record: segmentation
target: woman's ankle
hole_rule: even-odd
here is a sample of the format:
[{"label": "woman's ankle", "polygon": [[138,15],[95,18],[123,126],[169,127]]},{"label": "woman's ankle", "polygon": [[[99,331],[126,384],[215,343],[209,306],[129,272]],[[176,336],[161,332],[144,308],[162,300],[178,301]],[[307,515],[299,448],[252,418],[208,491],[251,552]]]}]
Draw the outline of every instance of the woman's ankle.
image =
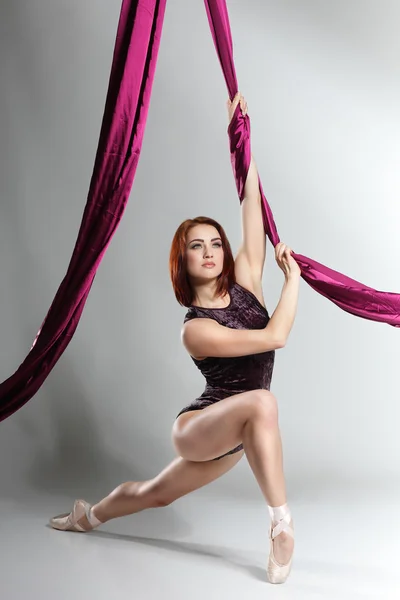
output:
[{"label": "woman's ankle", "polygon": [[291,518],[291,512],[287,502],[278,506],[272,506],[268,505],[269,514],[272,521],[277,523],[283,519],[288,523]]},{"label": "woman's ankle", "polygon": [[86,515],[88,521],[93,528],[97,527],[105,523],[105,520],[100,520],[96,514],[95,511],[96,505],[90,507]]}]

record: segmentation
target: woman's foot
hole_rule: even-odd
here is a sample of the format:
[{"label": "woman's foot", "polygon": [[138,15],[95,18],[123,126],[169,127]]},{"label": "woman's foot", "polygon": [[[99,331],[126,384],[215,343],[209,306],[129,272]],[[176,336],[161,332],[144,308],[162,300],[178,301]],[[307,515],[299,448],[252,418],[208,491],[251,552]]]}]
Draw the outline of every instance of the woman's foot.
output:
[{"label": "woman's foot", "polygon": [[50,519],[49,524],[55,529],[66,531],[85,532],[90,531],[102,523],[96,518],[91,510],[91,505],[84,500],[76,500],[72,512],[59,515]]},{"label": "woman's foot", "polygon": [[[291,534],[284,530],[276,537],[271,540],[273,547],[273,551],[275,559],[279,564],[284,565],[288,563],[292,556],[294,548],[294,538]],[[293,531],[293,521],[291,518],[289,525]],[[272,529],[279,523],[272,523]]]},{"label": "woman's foot", "polygon": [[267,569],[268,579],[270,583],[284,583],[289,575],[291,570],[294,545],[294,540],[293,521],[288,510],[283,518],[278,521],[274,520],[271,523],[269,535],[270,539],[270,551]]}]

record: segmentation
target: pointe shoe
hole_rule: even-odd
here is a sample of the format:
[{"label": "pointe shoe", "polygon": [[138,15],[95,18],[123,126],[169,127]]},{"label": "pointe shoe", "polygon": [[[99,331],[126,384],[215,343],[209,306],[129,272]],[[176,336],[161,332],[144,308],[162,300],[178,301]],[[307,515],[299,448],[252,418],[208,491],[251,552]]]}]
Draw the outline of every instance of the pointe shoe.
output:
[{"label": "pointe shoe", "polygon": [[287,532],[294,539],[294,531],[290,524],[290,512],[285,517],[278,522],[273,529],[272,524],[271,524],[269,533],[270,543],[270,550],[267,568],[267,577],[269,582],[275,584],[284,583],[288,577],[291,571],[293,554],[292,556],[287,564],[283,565],[277,562],[274,555],[273,544],[274,539],[283,531]]},{"label": "pointe shoe", "polygon": [[59,515],[50,519],[49,524],[55,529],[66,531],[85,532],[89,531],[93,528],[92,524],[88,529],[83,528],[78,522],[82,517],[86,516],[90,523],[89,516],[90,504],[83,500],[75,500],[72,512]]}]

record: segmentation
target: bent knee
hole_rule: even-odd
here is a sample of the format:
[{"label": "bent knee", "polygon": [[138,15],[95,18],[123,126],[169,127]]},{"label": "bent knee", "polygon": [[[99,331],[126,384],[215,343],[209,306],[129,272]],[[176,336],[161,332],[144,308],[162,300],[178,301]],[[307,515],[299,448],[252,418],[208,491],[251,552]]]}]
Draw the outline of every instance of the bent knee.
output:
[{"label": "bent knee", "polygon": [[263,389],[253,390],[250,400],[252,415],[253,416],[258,419],[266,419],[270,423],[275,424],[278,420],[278,407],[276,398],[270,391]]}]

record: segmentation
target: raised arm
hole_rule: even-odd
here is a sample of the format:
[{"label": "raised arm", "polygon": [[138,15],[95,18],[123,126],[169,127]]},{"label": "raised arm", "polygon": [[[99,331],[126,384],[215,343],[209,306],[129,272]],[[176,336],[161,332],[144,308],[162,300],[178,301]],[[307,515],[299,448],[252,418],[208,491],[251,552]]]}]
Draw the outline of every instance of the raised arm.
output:
[{"label": "raised arm", "polygon": [[253,155],[245,185],[244,198],[241,206],[242,228],[242,243],[237,254],[244,257],[247,263],[247,267],[251,272],[254,279],[261,279],[266,256],[266,237],[263,224],[261,201],[261,197],[259,187],[258,172]]},{"label": "raised arm", "polygon": [[[258,296],[262,295],[261,286],[261,282],[266,255],[266,237],[263,222],[260,190],[259,185],[258,171],[253,155],[252,157],[244,189],[244,198],[241,205],[242,229],[242,241],[235,259],[235,272],[236,278],[243,286],[252,291]],[[247,104],[243,96],[239,92],[232,101],[227,103],[229,122],[230,122],[235,111],[237,105],[239,102],[244,116],[247,112]]]}]

